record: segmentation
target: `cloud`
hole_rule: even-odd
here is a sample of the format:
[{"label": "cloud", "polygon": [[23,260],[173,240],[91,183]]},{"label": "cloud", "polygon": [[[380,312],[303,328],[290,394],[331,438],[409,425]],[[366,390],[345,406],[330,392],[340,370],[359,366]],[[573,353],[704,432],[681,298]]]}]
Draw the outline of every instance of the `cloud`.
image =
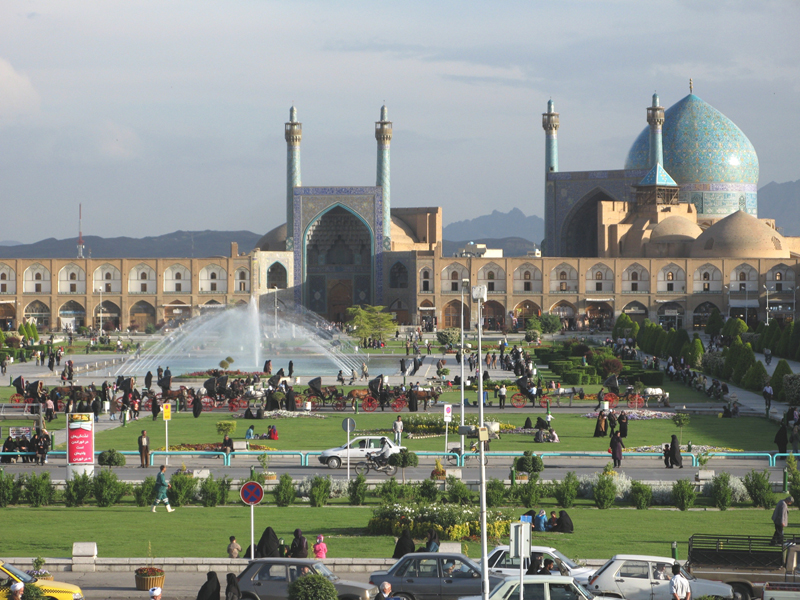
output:
[{"label": "cloud", "polygon": [[28,115],[38,112],[40,104],[40,96],[27,76],[17,71],[7,60],[0,58],[0,126],[5,125],[19,117]]}]

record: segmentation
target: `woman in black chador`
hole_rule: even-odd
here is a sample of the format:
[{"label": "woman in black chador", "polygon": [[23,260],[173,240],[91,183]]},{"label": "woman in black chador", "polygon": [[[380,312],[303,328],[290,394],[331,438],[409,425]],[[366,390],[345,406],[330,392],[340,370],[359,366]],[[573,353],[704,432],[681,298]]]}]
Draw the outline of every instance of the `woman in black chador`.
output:
[{"label": "woman in black chador", "polygon": [[221,586],[216,572],[212,571],[207,573],[207,581],[202,586],[197,595],[197,600],[220,600]]},{"label": "woman in black chador", "polygon": [[558,517],[556,527],[555,525],[554,531],[565,533],[573,533],[574,529],[571,519],[565,510],[561,510]]},{"label": "woman in black chador", "polygon": [[628,434],[628,417],[625,411],[622,411],[618,420],[619,427],[620,437],[626,438]]},{"label": "woman in black chador", "polygon": [[593,437],[605,437],[607,433],[606,428],[607,421],[605,413],[602,409],[598,414],[596,425]]},{"label": "woman in black chador", "polygon": [[670,448],[670,462],[672,466],[678,466],[679,468],[683,468],[682,461],[680,446],[678,439],[676,435],[672,435],[671,439]]},{"label": "woman in black chador", "polygon": [[404,555],[415,552],[415,546],[409,529],[405,528],[398,539],[392,558],[397,559],[402,558]]}]

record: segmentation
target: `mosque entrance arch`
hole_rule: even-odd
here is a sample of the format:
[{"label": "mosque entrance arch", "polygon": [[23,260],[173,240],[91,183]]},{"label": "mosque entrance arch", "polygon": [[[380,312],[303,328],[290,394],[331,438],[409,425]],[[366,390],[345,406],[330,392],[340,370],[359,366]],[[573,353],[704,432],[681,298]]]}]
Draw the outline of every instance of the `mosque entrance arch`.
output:
[{"label": "mosque entrance arch", "polygon": [[496,301],[488,301],[483,306],[483,326],[485,330],[497,331],[503,329],[505,322],[505,309],[503,305]]},{"label": "mosque entrance arch", "polygon": [[607,302],[591,302],[586,304],[586,316],[589,327],[597,329],[609,329],[613,321],[614,310]]},{"label": "mosque entrance arch", "polygon": [[587,194],[576,203],[566,217],[561,228],[561,256],[570,257],[598,257],[598,203],[604,201],[614,201],[615,199],[602,189],[596,188]]},{"label": "mosque entrance arch", "polygon": [[576,326],[576,317],[577,313],[576,308],[572,303],[562,300],[552,306],[549,312],[559,317],[562,322],[562,326],[573,331]]},{"label": "mosque entrance arch", "polygon": [[717,306],[711,302],[705,302],[695,307],[693,314],[693,329],[695,330],[704,329],[712,312],[716,309],[718,310]]},{"label": "mosque entrance arch", "polygon": [[362,217],[341,204],[337,204],[322,213],[309,224],[303,236],[303,265],[305,273],[304,303],[308,308],[332,321],[343,321],[347,319],[346,309],[354,305],[373,304],[373,292],[375,283],[373,278],[375,249],[373,231]]},{"label": "mosque entrance arch", "polygon": [[644,322],[648,315],[648,311],[646,306],[640,302],[634,301],[629,303],[622,309],[622,313],[626,314],[633,321],[637,323],[641,326]]}]

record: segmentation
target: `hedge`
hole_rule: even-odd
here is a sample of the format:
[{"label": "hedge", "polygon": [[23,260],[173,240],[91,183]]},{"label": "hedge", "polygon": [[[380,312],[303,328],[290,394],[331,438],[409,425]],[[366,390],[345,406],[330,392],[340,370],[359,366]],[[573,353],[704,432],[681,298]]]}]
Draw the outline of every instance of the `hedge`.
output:
[{"label": "hedge", "polygon": [[549,363],[548,362],[549,369],[555,374],[561,376],[564,372],[572,369],[573,365],[570,361],[554,361]]}]

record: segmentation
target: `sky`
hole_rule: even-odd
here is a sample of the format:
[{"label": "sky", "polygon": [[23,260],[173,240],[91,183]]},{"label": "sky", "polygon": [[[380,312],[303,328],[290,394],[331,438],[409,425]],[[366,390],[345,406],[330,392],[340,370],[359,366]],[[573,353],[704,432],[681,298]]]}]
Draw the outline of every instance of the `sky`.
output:
[{"label": "sky", "polygon": [[699,2],[693,0],[499,1],[312,1],[300,0],[22,1],[0,0],[0,202],[5,226],[0,238],[27,242],[78,235],[78,204],[83,203],[83,235],[143,237],[175,231],[214,229],[265,232],[285,222],[286,148],[283,129],[293,103],[303,124],[302,181],[304,185],[375,185],[376,172],[375,122],[385,101],[394,127],[391,162],[393,207],[443,206],[444,224],[518,206],[527,215],[543,215],[544,137],[540,117],[551,97],[560,115],[559,170],[619,169],[638,133],[646,126],[646,107],[654,90],[667,108],[686,95],[692,77],[695,93],[734,121],[753,142],[760,160],[760,185],[799,179],[800,97],[800,4],[794,0]]}]

